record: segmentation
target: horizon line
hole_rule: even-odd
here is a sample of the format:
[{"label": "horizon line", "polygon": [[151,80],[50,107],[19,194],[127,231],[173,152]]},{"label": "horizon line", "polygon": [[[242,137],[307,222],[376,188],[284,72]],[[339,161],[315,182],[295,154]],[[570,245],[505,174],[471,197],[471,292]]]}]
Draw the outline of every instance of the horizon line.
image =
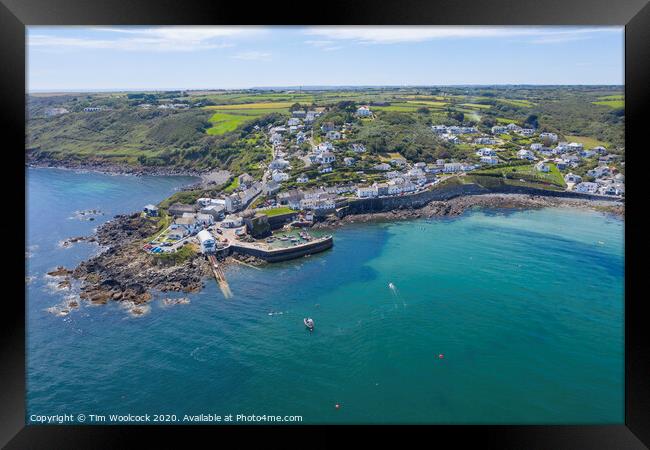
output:
[{"label": "horizon line", "polygon": [[325,88],[330,89],[340,88],[345,89],[355,89],[372,88],[376,89],[385,88],[425,88],[448,87],[521,87],[533,86],[534,87],[596,87],[624,87],[626,84],[596,83],[570,84],[517,83],[501,83],[497,84],[441,84],[421,85],[417,84],[411,85],[328,85],[281,85],[222,88],[215,87],[193,88],[174,87],[156,88],[83,88],[79,89],[69,88],[55,89],[57,88],[33,89],[27,89],[25,93],[72,93],[115,92],[155,92],[178,91],[226,91],[249,90],[317,90]]}]

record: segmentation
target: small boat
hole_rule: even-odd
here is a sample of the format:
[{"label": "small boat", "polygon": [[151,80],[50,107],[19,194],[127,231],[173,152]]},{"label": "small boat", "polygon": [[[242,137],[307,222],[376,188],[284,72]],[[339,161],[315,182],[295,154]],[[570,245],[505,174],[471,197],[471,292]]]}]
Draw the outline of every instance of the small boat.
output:
[{"label": "small boat", "polygon": [[311,331],[313,331],[314,327],[314,321],[310,318],[304,318],[303,320],[306,327]]}]

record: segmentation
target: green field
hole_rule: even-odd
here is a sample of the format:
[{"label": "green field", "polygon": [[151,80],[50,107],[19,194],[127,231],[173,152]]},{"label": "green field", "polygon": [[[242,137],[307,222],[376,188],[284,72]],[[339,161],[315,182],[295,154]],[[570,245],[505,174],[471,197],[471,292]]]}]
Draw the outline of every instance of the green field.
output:
[{"label": "green field", "polygon": [[497,123],[504,124],[516,123],[517,121],[518,120],[498,117],[495,119]]},{"label": "green field", "polygon": [[270,217],[271,217],[279,215],[286,214],[294,212],[291,208],[287,207],[280,207],[271,209],[265,210],[264,210],[258,211]]},{"label": "green field", "polygon": [[592,103],[597,105],[606,106],[615,109],[619,108],[623,108],[625,104],[624,100],[604,100],[600,101],[592,102]]},{"label": "green field", "polygon": [[564,179],[558,168],[553,164],[548,164],[550,171],[546,173],[537,171],[533,165],[524,164],[526,165],[520,165],[501,167],[492,167],[475,171],[472,173],[479,176],[482,175],[499,174],[512,180],[523,179],[527,181],[538,181],[555,185],[559,187],[565,187]]},{"label": "green field", "polygon": [[565,136],[568,142],[575,142],[583,144],[583,147],[587,149],[596,147],[597,146],[602,146],[607,148],[609,145],[608,143],[589,137],[578,136],[570,135]]},{"label": "green field", "polygon": [[491,107],[492,106],[483,104],[467,103],[461,103],[460,106],[467,107],[467,108],[484,109],[490,109]]},{"label": "green field", "polygon": [[248,120],[252,120],[255,116],[231,114],[227,113],[216,113],[208,120],[213,124],[211,128],[207,129],[206,132],[211,135],[218,135],[235,130],[240,125]]},{"label": "green field", "polygon": [[513,99],[497,99],[496,101],[500,103],[518,107],[531,107],[535,104],[527,100]]}]

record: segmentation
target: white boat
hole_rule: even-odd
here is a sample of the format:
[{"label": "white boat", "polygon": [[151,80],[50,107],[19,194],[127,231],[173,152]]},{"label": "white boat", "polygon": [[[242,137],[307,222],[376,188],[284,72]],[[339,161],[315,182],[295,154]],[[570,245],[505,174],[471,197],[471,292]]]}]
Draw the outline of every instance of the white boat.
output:
[{"label": "white boat", "polygon": [[314,327],[314,321],[310,318],[304,318],[303,320],[306,327],[311,331],[313,331]]}]

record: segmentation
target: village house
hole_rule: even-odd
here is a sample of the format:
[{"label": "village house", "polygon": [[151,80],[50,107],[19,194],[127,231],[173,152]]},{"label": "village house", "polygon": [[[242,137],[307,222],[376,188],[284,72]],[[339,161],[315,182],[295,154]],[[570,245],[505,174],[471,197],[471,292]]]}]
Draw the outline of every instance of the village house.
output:
[{"label": "village house", "polygon": [[403,167],[406,165],[407,161],[405,158],[401,157],[395,157],[397,158],[392,158],[390,161],[390,163],[398,167]]},{"label": "village house", "polygon": [[481,148],[477,150],[476,155],[479,156],[495,156],[496,154],[495,150],[491,148]]},{"label": "village house", "polygon": [[522,149],[517,152],[518,159],[534,160],[534,155],[531,150]]},{"label": "village house", "polygon": [[235,215],[229,215],[220,223],[220,227],[225,228],[235,228],[240,227],[243,225],[243,221],[242,217]]},{"label": "village house", "polygon": [[327,139],[336,140],[340,140],[341,138],[341,134],[340,132],[335,130],[331,130],[326,133],[326,137]]},{"label": "village house", "polygon": [[508,128],[504,126],[493,126],[491,129],[492,134],[504,134],[508,132]]},{"label": "village house", "polygon": [[245,174],[241,174],[238,178],[239,184],[239,186],[244,188],[248,187],[253,184],[254,180],[254,178],[250,175],[247,173],[243,173]]},{"label": "village house", "polygon": [[377,195],[377,191],[375,187],[371,186],[367,186],[363,187],[361,186],[357,188],[357,197],[362,198],[367,198],[376,197]]},{"label": "village house", "polygon": [[309,180],[308,176],[304,175],[306,174],[302,174],[298,176],[296,180],[297,183],[307,183]]},{"label": "village house", "polygon": [[443,172],[448,173],[452,173],[459,172],[463,170],[463,167],[461,163],[445,163],[444,165]]},{"label": "village house", "polygon": [[281,158],[277,158],[277,159],[272,160],[270,164],[269,165],[269,169],[274,170],[272,169],[277,169],[281,170],[286,168],[289,166],[289,162]]},{"label": "village house", "polygon": [[333,170],[330,164],[324,164],[319,167],[319,173],[323,174],[332,172]]},{"label": "village house", "polygon": [[495,145],[497,142],[497,140],[492,138],[486,137],[479,137],[481,138],[476,138],[474,141],[475,144],[484,145]]},{"label": "village house", "polygon": [[565,183],[572,183],[577,184],[582,182],[582,177],[578,175],[571,173],[569,173],[564,176]]},{"label": "village house", "polygon": [[328,151],[323,153],[319,156],[319,159],[321,163],[329,164],[334,162],[336,159],[336,155],[335,157],[334,153]]},{"label": "village house", "polygon": [[286,181],[289,179],[289,175],[286,173],[278,170],[274,170],[272,174],[272,180],[276,182],[281,182]]},{"label": "village house", "polygon": [[304,196],[303,192],[299,190],[294,189],[289,191],[279,193],[276,198],[279,204],[284,205],[290,205],[300,201]]},{"label": "village house", "polygon": [[366,147],[362,144],[354,143],[356,144],[351,144],[351,150],[356,153],[363,153],[366,151]]},{"label": "village house", "polygon": [[332,131],[336,129],[335,124],[332,122],[326,122],[321,125],[321,131],[325,133]]},{"label": "village house", "polygon": [[357,109],[356,113],[358,116],[363,117],[368,117],[372,115],[372,113],[368,106],[361,106]]},{"label": "village house", "polygon": [[574,189],[576,192],[592,194],[596,194],[598,191],[599,186],[597,183],[589,182],[582,182],[575,185]]},{"label": "village house", "polygon": [[264,195],[269,196],[276,194],[280,189],[280,184],[276,181],[271,181],[267,182],[264,186],[262,191]]},{"label": "village house", "polygon": [[183,204],[179,203],[174,203],[176,204],[171,205],[168,210],[170,214],[176,217],[180,217],[185,213],[194,213],[196,208],[192,205]]},{"label": "village house", "polygon": [[211,233],[207,230],[202,230],[197,234],[197,238],[199,242],[200,246],[201,253],[213,253],[216,247],[216,242],[214,238]]},{"label": "village house", "polygon": [[568,149],[568,151],[573,152],[579,152],[583,150],[583,144],[575,142],[572,142],[567,145]]},{"label": "village house", "polygon": [[224,217],[225,209],[224,205],[211,204],[210,205],[200,209],[200,213],[203,214],[210,214],[214,219],[215,220],[219,220]]},{"label": "village house", "polygon": [[599,166],[595,168],[588,171],[587,170],[587,175],[594,178],[598,178],[606,176],[609,176],[611,173],[610,168],[607,166]]},{"label": "village house", "polygon": [[558,142],[558,138],[557,134],[548,132],[542,132],[544,133],[540,133],[539,138],[547,145]]},{"label": "village house", "polygon": [[544,172],[545,173],[550,171],[550,167],[543,161],[539,161],[535,166],[535,169],[540,172]]},{"label": "village house", "polygon": [[355,159],[350,157],[345,157],[343,161],[346,166],[350,166],[354,165],[355,161]]},{"label": "village house", "polygon": [[381,163],[374,166],[373,165],[373,170],[383,171],[387,171],[391,170],[391,166],[389,164],[385,163]]},{"label": "village house", "polygon": [[498,164],[499,162],[498,158],[494,156],[481,156],[480,160],[481,162],[482,163],[491,165]]}]

